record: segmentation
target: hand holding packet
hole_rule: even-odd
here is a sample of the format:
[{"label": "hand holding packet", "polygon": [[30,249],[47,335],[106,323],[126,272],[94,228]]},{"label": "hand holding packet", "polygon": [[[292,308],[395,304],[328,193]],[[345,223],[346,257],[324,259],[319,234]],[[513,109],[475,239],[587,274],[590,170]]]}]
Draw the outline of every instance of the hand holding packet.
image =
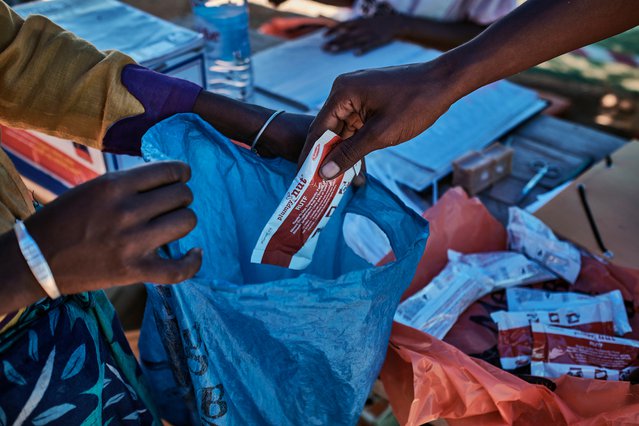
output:
[{"label": "hand holding packet", "polygon": [[[195,196],[191,207],[198,217],[197,227],[188,235],[168,245],[168,256],[179,259],[193,247],[204,247],[203,266],[196,276],[176,286],[147,285],[147,308],[140,339],[140,358],[153,394],[163,416],[173,424],[213,424],[221,426],[267,425],[355,425],[386,355],[393,315],[424,251],[429,225],[372,177],[358,191],[347,190],[317,242],[317,254],[303,272],[249,261],[261,231],[297,173],[297,165],[283,159],[266,159],[234,144],[195,114],[177,114],[153,127],[143,138],[142,151],[147,160],[180,160],[192,165],[192,178],[188,184]],[[370,218],[386,235],[397,259],[393,262],[376,268],[349,248],[344,237],[344,219],[351,214]]]},{"label": "hand holding packet", "polygon": [[330,219],[331,215],[340,202],[344,193],[360,170],[361,161],[352,168],[347,170],[340,176],[332,180],[324,180],[319,174],[320,166],[333,147],[341,142],[341,138],[331,131],[326,131],[316,142],[277,208],[265,226],[252,253],[251,262],[276,265],[296,270],[304,269],[310,264],[320,233]]}]

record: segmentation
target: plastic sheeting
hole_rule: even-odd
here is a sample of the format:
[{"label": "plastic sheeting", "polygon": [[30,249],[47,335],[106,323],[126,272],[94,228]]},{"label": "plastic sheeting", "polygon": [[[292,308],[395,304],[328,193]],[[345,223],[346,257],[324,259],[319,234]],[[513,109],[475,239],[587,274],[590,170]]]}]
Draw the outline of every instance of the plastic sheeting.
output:
[{"label": "plastic sheeting", "polygon": [[[544,386],[529,383],[478,358],[490,359],[491,352],[496,355],[497,329],[489,318],[490,313],[507,308],[502,292],[487,296],[469,307],[446,337],[445,342],[399,323],[394,323],[388,354],[382,370],[381,377],[395,414],[402,425],[420,425],[439,418],[445,418],[450,425],[501,425],[508,424],[531,425],[566,425],[639,424],[639,385],[632,385],[628,382],[609,382],[564,376],[556,380],[554,392]],[[461,189],[455,188],[444,195],[436,205],[423,215],[430,221],[431,234],[423,257],[408,293],[415,293],[444,267],[447,249],[452,249],[466,253],[504,250],[506,245],[505,230],[477,199],[469,199]],[[619,289],[625,299],[633,332],[628,337],[636,339],[639,332],[639,271],[602,263],[592,257],[582,256],[582,269],[574,286],[557,281],[545,284],[544,289],[556,291],[578,291],[593,294]]]},{"label": "plastic sheeting", "polygon": [[[196,198],[191,206],[198,216],[198,225],[191,234],[168,247],[171,256],[178,256],[196,246],[205,248],[202,270],[192,280],[173,286],[148,286],[149,297],[140,344],[141,360],[166,418],[174,424],[195,423],[223,425],[346,425],[355,424],[384,359],[394,312],[424,250],[428,225],[373,179],[356,192],[349,190],[321,235],[312,263],[302,272],[274,266],[250,263],[251,252],[263,227],[283,197],[296,172],[296,165],[279,159],[263,159],[235,145],[196,116],[182,113],[154,126],[143,139],[143,153],[147,159],[180,159],[192,166],[191,188]],[[344,241],[342,226],[347,212],[369,217],[387,234],[398,261],[376,268],[354,254]]]}]

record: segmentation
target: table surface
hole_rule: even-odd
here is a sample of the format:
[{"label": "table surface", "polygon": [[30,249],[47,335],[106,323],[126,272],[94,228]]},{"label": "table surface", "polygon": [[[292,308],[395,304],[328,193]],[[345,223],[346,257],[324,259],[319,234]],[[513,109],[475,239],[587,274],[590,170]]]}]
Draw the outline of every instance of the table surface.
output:
[{"label": "table surface", "polygon": [[[626,140],[591,128],[542,114],[539,114],[512,131],[500,141],[514,148],[513,170],[511,174],[477,195],[493,215],[503,223],[507,222],[507,208],[517,203],[519,192],[536,172],[529,166],[532,162],[541,160],[558,168],[560,172],[556,177],[543,179],[519,205],[524,206],[535,200],[536,196],[551,190],[567,178],[573,176],[586,162],[595,163],[620,147]],[[286,41],[259,33],[256,28],[275,17],[296,16],[261,6],[250,4],[251,24],[251,40],[253,52],[258,52]],[[439,190],[440,195],[452,185],[449,178],[441,182]],[[429,203],[432,199],[431,191],[427,190],[422,195]]]},{"label": "table surface", "polygon": [[566,179],[574,176],[585,163],[594,164],[619,148],[627,140],[577,124],[540,114],[510,133],[502,141],[515,149],[512,174],[480,193],[479,197],[493,215],[504,224],[508,220],[508,207],[517,204],[517,200],[522,189],[536,172],[529,165],[535,161],[541,160],[559,169],[559,173],[556,177],[543,179],[540,183],[519,205],[524,206],[535,200],[536,196],[544,193],[556,187]]}]

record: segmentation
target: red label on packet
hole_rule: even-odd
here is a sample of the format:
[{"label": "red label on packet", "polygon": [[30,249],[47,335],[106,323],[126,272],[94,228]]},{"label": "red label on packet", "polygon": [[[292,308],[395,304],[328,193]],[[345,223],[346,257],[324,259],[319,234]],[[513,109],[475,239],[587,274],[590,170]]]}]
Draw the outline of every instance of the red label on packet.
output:
[{"label": "red label on packet", "polygon": [[598,301],[594,303],[567,308],[545,311],[512,312],[500,311],[491,314],[492,319],[497,323],[499,332],[498,337],[498,347],[502,369],[511,370],[530,364],[533,344],[533,339],[531,323],[538,323],[571,328],[592,333],[612,335],[614,331],[612,307],[610,301]]},{"label": "red label on packet", "polygon": [[626,380],[630,374],[639,367],[639,342],[632,340],[600,334],[588,333],[576,330],[533,323],[532,328],[534,341],[531,368],[531,374],[539,376],[553,378],[566,374],[580,377],[607,380]]},{"label": "red label on packet", "polygon": [[326,181],[319,175],[319,168],[330,151],[341,139],[331,131],[326,131],[314,145],[283,199],[262,231],[252,255],[251,262],[276,265],[298,270],[304,269],[311,261],[321,231],[327,223],[353,179],[360,171],[360,162],[337,178]]}]

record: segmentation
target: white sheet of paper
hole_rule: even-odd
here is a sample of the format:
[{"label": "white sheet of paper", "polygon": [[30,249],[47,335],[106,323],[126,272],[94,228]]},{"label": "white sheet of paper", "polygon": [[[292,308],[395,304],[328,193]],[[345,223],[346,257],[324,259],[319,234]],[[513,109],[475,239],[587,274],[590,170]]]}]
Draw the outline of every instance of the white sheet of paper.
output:
[{"label": "white sheet of paper", "polygon": [[330,92],[333,80],[341,74],[368,68],[375,68],[429,61],[438,56],[440,52],[430,49],[425,49],[413,44],[397,42],[393,43],[362,56],[356,56],[352,53],[331,54],[323,51],[320,46],[325,42],[321,31],[311,35],[288,42],[254,55],[253,59],[256,85],[296,100],[306,105],[312,110],[319,110]]}]

